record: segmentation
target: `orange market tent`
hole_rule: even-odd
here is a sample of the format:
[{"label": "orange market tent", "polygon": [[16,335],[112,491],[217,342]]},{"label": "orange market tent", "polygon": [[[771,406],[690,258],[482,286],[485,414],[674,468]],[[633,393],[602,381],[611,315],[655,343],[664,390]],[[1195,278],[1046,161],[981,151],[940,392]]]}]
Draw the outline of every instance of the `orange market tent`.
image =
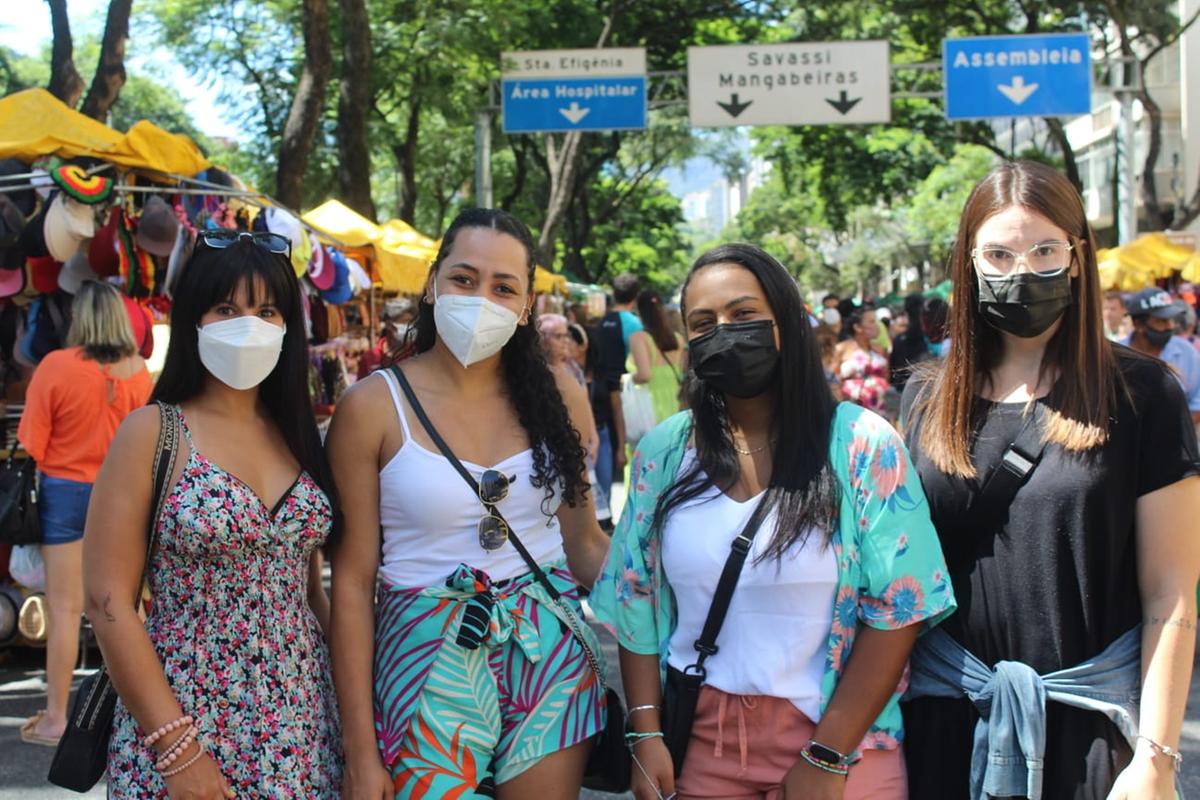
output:
[{"label": "orange market tent", "polygon": [[1200,253],[1190,247],[1173,242],[1164,232],[1154,232],[1143,235],[1127,245],[1096,251],[1102,284],[1106,289],[1115,288],[1124,291],[1138,290],[1180,272],[1184,280],[1200,283]]},{"label": "orange market tent", "polygon": [[173,175],[192,176],[209,167],[209,162],[188,136],[170,133],[144,120],[138,122],[123,134],[68,107],[44,89],[28,89],[0,99],[0,158],[14,157],[29,163],[42,156],[55,155],[65,158],[91,157],[123,167],[149,170]]}]

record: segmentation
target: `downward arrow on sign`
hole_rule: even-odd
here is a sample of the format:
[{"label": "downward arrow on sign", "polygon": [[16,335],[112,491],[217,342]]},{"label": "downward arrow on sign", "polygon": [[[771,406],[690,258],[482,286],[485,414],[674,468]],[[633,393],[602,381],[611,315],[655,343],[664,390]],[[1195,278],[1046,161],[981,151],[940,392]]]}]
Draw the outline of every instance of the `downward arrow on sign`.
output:
[{"label": "downward arrow on sign", "polygon": [[1013,77],[1011,85],[1007,85],[1001,84],[997,86],[998,90],[1004,94],[1007,98],[1017,105],[1021,104],[1038,89],[1039,84],[1033,83],[1026,85],[1023,78],[1019,75]]},{"label": "downward arrow on sign", "polygon": [[748,101],[744,103],[739,103],[739,94],[735,93],[731,97],[729,102],[725,103],[718,101],[717,104],[727,112],[732,117],[736,118],[747,108],[754,102]]},{"label": "downward arrow on sign", "polygon": [[846,91],[842,90],[837,100],[830,99],[826,98],[826,102],[836,109],[842,115],[846,115],[855,106],[860,102],[862,98],[849,99]]},{"label": "downward arrow on sign", "polygon": [[590,113],[590,109],[582,107],[576,102],[572,102],[568,108],[558,110],[569,122],[576,125],[585,117]]}]

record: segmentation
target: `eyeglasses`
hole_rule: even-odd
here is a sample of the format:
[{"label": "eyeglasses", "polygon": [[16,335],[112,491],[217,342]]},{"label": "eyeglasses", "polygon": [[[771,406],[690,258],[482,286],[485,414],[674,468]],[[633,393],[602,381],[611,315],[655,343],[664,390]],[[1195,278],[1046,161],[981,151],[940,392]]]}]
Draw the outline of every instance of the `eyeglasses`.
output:
[{"label": "eyeglasses", "polygon": [[990,244],[975,248],[971,253],[976,270],[984,277],[1008,277],[1017,273],[1021,264],[1025,264],[1028,270],[1035,274],[1046,277],[1056,276],[1068,268],[1073,245],[1064,241],[1047,241],[1036,244],[1024,253],[1018,253],[1002,246]]},{"label": "eyeglasses", "polygon": [[291,252],[291,242],[285,237],[279,234],[267,232],[251,232],[223,229],[205,229],[198,232],[198,241],[211,249],[226,249],[245,239],[273,254],[280,254],[290,258]]},{"label": "eyeglasses", "polygon": [[503,547],[509,537],[509,529],[506,523],[496,512],[495,506],[506,498],[511,482],[516,478],[507,476],[498,471],[489,469],[482,474],[479,481],[479,497],[486,510],[478,525],[478,537],[481,548],[488,551],[493,551]]}]

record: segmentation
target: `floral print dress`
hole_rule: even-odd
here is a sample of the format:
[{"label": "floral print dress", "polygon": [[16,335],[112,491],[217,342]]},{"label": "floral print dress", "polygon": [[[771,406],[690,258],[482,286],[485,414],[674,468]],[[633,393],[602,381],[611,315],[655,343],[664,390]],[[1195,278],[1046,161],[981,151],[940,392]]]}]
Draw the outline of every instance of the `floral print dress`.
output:
[{"label": "floral print dress", "polygon": [[888,359],[874,350],[866,351],[859,349],[845,357],[840,368],[842,397],[846,400],[853,402],[882,414],[886,406],[885,396],[889,388],[888,378]]},{"label": "floral print dress", "polygon": [[[158,541],[148,576],[153,605],[145,626],[181,708],[196,719],[202,742],[239,798],[337,798],[340,790],[341,758],[340,736],[327,644],[307,601],[307,578],[311,554],[326,540],[333,522],[328,498],[305,472],[272,510],[245,483],[211,463],[195,449],[181,413],[176,409],[190,454],[158,521]],[[166,786],[154,767],[155,755],[140,743],[146,733],[118,701],[108,759],[109,798],[167,798]]]},{"label": "floral print dress", "polygon": [[[898,433],[878,415],[848,402],[839,403],[833,422],[829,458],[840,493],[839,515],[830,540],[839,570],[821,688],[821,713],[831,700],[860,630],[865,626],[889,631],[918,623],[928,628],[939,623],[956,609],[946,566],[921,485]],[[588,599],[598,619],[615,632],[619,644],[632,653],[658,656],[664,678],[670,640],[678,620],[676,600],[661,560],[662,537],[652,524],[657,500],[675,480],[691,434],[691,412],[682,412],[663,423],[641,440],[631,463],[629,498],[613,538],[608,560]],[[904,736],[899,700],[907,684],[907,673],[856,750],[896,749]]]}]

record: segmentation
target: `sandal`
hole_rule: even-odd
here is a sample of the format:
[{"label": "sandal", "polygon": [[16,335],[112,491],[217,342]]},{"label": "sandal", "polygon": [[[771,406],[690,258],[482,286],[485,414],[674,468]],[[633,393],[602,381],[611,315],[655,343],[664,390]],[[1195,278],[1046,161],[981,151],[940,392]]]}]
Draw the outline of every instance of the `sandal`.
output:
[{"label": "sandal", "polygon": [[31,717],[27,719],[20,729],[20,739],[26,743],[50,747],[57,747],[60,737],[49,737],[37,733],[35,729],[37,725],[45,715],[45,710],[41,710]]}]

